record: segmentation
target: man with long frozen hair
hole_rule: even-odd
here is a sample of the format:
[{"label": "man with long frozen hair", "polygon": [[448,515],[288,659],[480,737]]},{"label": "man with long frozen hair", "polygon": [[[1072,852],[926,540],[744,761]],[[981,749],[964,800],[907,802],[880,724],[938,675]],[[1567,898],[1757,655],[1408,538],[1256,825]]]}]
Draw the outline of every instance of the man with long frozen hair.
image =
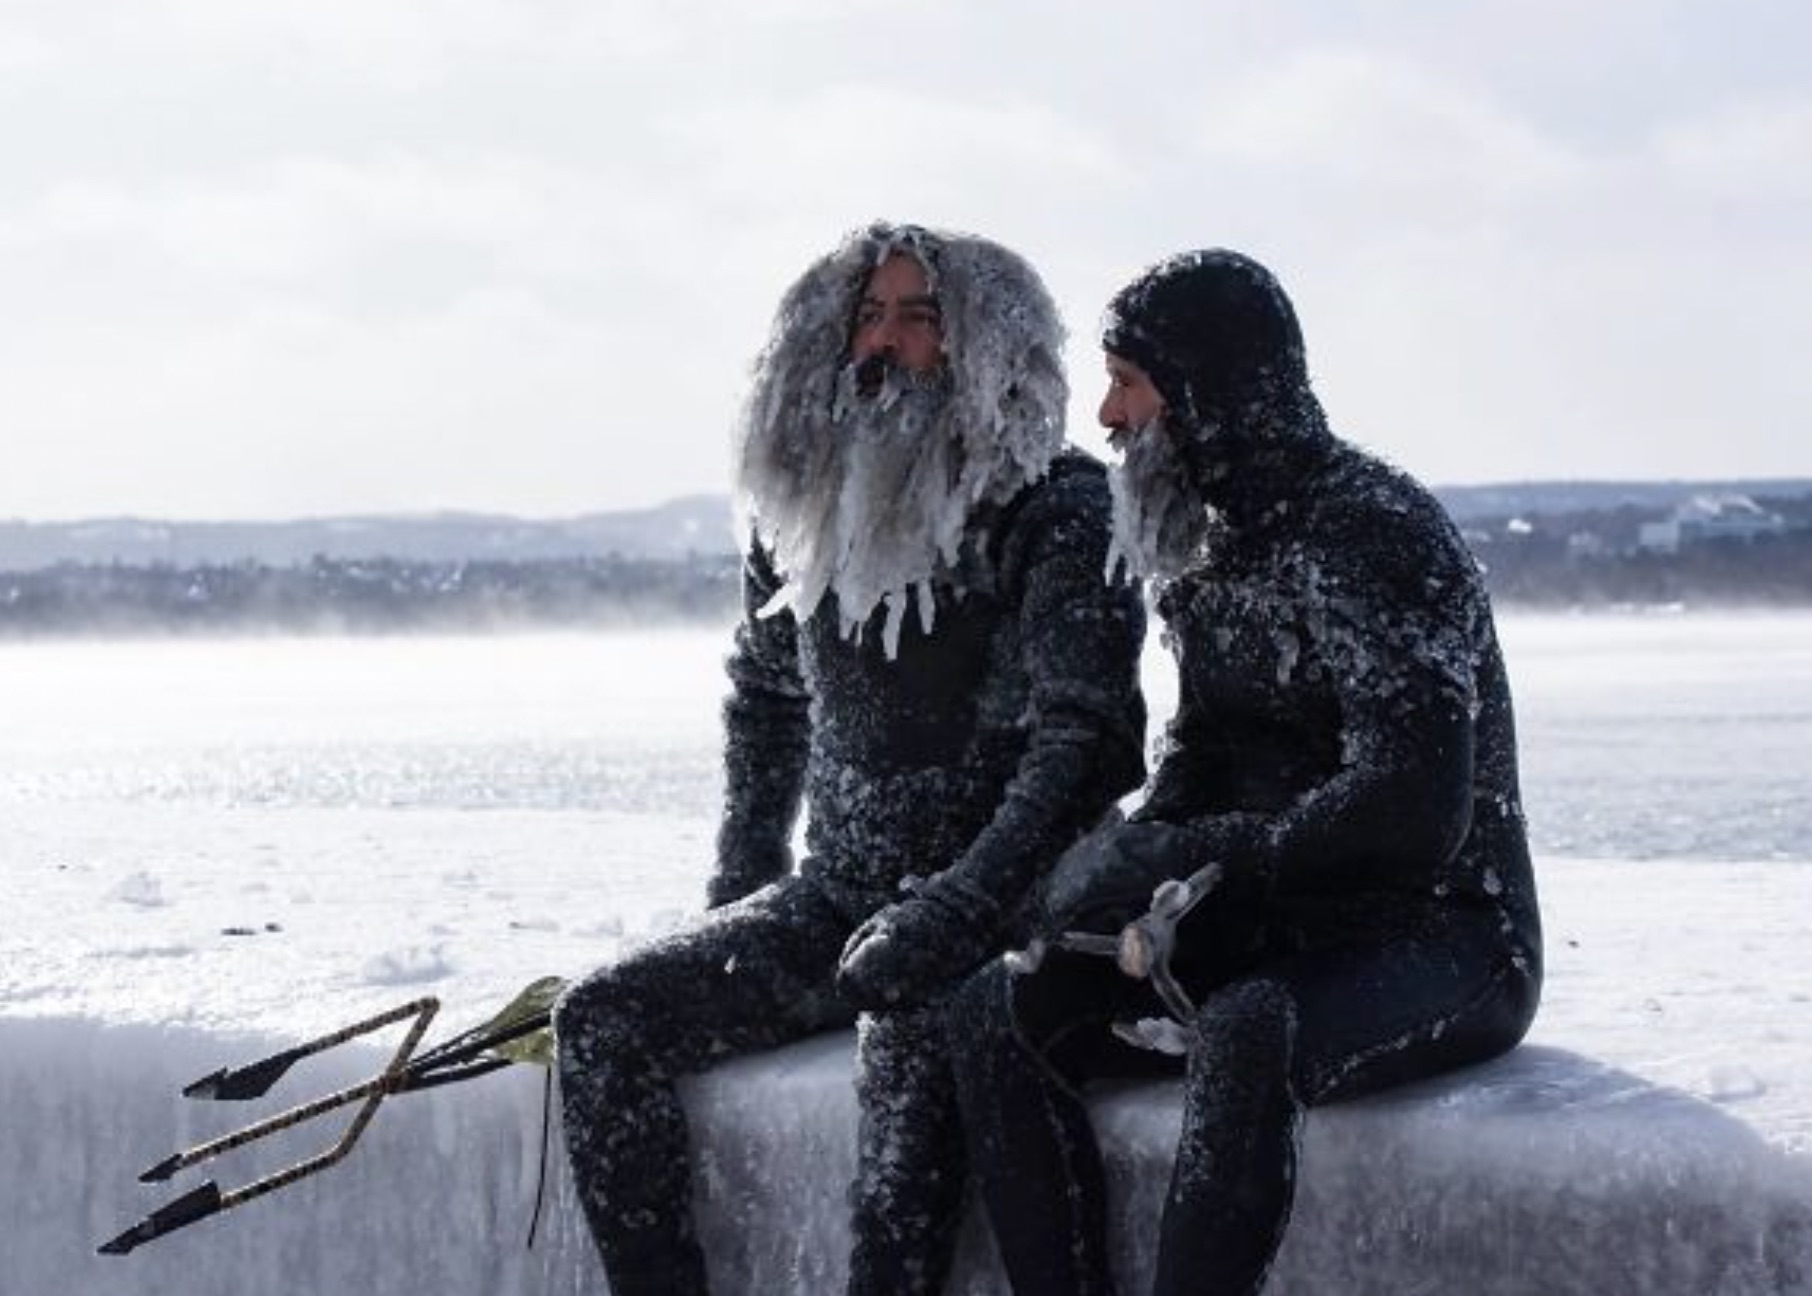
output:
[{"label": "man with long frozen hair", "polygon": [[[1026,893],[1060,853],[1142,779],[1144,708],[1137,681],[1144,607],[1131,584],[1103,582],[1112,511],[1103,468],[1063,443],[1062,331],[1048,294],[1026,262],[976,237],[881,223],[851,234],[785,294],[736,433],[735,480],[752,537],[725,708],[725,807],[704,917],[577,984],[555,1010],[565,1138],[579,1195],[616,1296],[695,1296],[706,1291],[707,1255],[691,1213],[688,1135],[674,1080],[729,1058],[857,1021],[860,1123],[848,1291],[857,1296],[941,1291],[960,1215],[965,1164],[938,1003],[947,988],[1007,944]],[[802,804],[807,856],[794,868],[791,843]]]},{"label": "man with long frozen hair", "polygon": [[[938,236],[914,227],[875,227],[850,240],[804,275],[785,297],[738,428],[737,485],[761,539],[785,580],[781,598],[801,620],[810,618],[827,592],[836,594],[839,626],[854,634],[884,602],[883,633],[892,646],[911,600],[926,631],[935,617],[934,578],[955,568],[976,507],[1005,504],[1045,472],[1062,446],[1067,387],[1060,363],[1061,332],[1054,306],[1029,265],[999,246],[978,239]],[[915,300],[909,293],[896,333],[873,337],[863,317],[884,307],[872,297],[851,307],[851,285],[890,268],[924,280]],[[913,356],[909,349],[935,343],[937,355]]]}]

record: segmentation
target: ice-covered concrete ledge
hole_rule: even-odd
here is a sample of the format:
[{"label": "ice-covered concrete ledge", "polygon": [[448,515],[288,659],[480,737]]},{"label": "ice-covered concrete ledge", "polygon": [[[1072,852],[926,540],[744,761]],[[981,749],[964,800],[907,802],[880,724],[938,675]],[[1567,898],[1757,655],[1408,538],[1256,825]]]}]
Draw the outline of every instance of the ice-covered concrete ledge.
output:
[{"label": "ice-covered concrete ledge", "polygon": [[[1269,1291],[1280,1296],[1418,1292],[1518,1296],[1804,1292],[1812,1289],[1812,1165],[1784,1154],[1711,1105],[1562,1050],[1536,1046],[1472,1072],[1391,1095],[1313,1112],[1306,1128],[1298,1208]],[[839,1292],[845,1244],[840,1189],[854,1160],[847,1041],[825,1040],[797,1047],[775,1063],[731,1066],[696,1085],[703,1141],[711,1147],[701,1177],[714,1201],[759,1201],[754,1209],[711,1216],[710,1247],[721,1262],[724,1292]],[[1137,1084],[1103,1095],[1096,1105],[1116,1198],[1113,1219],[1123,1292],[1147,1290],[1158,1213],[1181,1112],[1176,1084]],[[972,1220],[952,1296],[989,1296],[1004,1291],[985,1232]],[[797,1157],[824,1170],[799,1179],[765,1169]]]},{"label": "ice-covered concrete ledge", "polygon": [[[426,992],[447,1005],[430,1041],[480,1020],[537,975],[579,973],[678,920],[703,881],[676,861],[708,858],[709,825],[649,816],[277,811],[181,819],[181,866],[141,849],[176,831],[156,815],[107,817],[21,847],[12,905],[0,922],[0,1296],[575,1296],[604,1290],[557,1155],[540,1242],[524,1251],[540,1133],[540,1074],[524,1069],[388,1104],[355,1154],[326,1175],[118,1258],[95,1256],[95,1246],[204,1177],[199,1168],[158,1189],[136,1184],[136,1173],[180,1147],[364,1073],[380,1052],[316,1059],[250,1112],[180,1099],[181,1085],[285,1041],[240,1034],[251,1026],[301,1039]],[[1549,979],[1529,1047],[1494,1066],[1416,1091],[1314,1113],[1306,1134],[1304,1185],[1273,1293],[1760,1296],[1812,1292],[1812,962],[1803,955],[1812,873],[1805,863],[1566,860],[1541,861]],[[855,1119],[847,1038],[832,1038],[718,1072],[695,1084],[707,1226],[719,1265],[747,1272],[720,1296],[836,1295]],[[1178,1108],[1162,1087],[1103,1097],[1099,1110],[1123,1195],[1118,1234],[1137,1295]],[[226,1186],[322,1145],[289,1141],[262,1164],[231,1157],[212,1167]],[[957,1296],[987,1292],[980,1233],[969,1238]],[[609,908],[591,897],[601,842],[610,858]]]},{"label": "ice-covered concrete ledge", "polygon": [[[180,1085],[270,1043],[152,1027],[0,1019],[0,1210],[0,1291],[9,1296],[374,1292],[390,1296],[602,1293],[604,1285],[556,1150],[539,1240],[525,1250],[540,1131],[540,1073],[523,1068],[465,1086],[391,1101],[351,1159],[316,1179],[116,1258],[95,1256],[95,1245],[204,1175],[199,1169],[162,1188],[137,1186],[133,1175],[179,1145],[208,1137],[245,1117],[245,1109],[179,1099]],[[1697,1296],[1812,1291],[1812,1163],[1771,1144],[1712,1104],[1561,1049],[1536,1045],[1461,1076],[1311,1114],[1298,1209],[1270,1290],[1280,1294],[1389,1292]],[[850,1036],[843,1033],[723,1068],[690,1084],[704,1224],[721,1293],[839,1292],[846,1244],[843,1193],[855,1158]],[[1179,1103],[1175,1085],[1147,1083],[1103,1095],[1097,1106],[1117,1195],[1115,1226],[1126,1292],[1142,1291]],[[980,1217],[970,1223],[952,1296],[1004,1291]],[[299,1067],[277,1093],[293,1100],[356,1077],[380,1055],[368,1051]],[[231,1157],[219,1163],[223,1187],[308,1150],[338,1126],[331,1119],[258,1163]]]}]

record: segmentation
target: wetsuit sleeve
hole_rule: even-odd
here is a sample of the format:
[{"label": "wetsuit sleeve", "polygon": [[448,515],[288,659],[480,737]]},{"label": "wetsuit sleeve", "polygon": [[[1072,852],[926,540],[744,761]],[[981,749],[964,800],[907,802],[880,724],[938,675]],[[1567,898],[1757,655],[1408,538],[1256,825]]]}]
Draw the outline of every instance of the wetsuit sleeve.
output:
[{"label": "wetsuit sleeve", "polygon": [[1146,616],[1137,586],[1103,580],[1109,531],[1109,503],[1104,473],[1092,464],[1047,482],[1015,518],[1003,545],[1002,570],[1006,589],[1019,595],[1017,614],[1022,668],[1029,680],[1028,736],[1024,754],[992,818],[959,859],[933,882],[992,922],[1011,912],[1064,849],[1142,779],[1145,708],[1137,677]]},{"label": "wetsuit sleeve", "polygon": [[1471,825],[1480,619],[1487,615],[1473,569],[1453,562],[1442,572],[1425,563],[1426,537],[1408,536],[1389,546],[1389,556],[1373,547],[1369,570],[1350,562],[1332,565],[1318,633],[1334,669],[1342,737],[1342,768],[1271,821],[1264,845],[1271,890],[1281,893],[1426,886],[1463,842]]},{"label": "wetsuit sleeve", "polygon": [[717,837],[716,870],[708,886],[708,900],[713,907],[739,899],[791,870],[790,842],[800,803],[810,746],[809,698],[800,672],[797,623],[790,610],[763,617],[758,612],[780,588],[780,581],[759,544],[752,544],[743,561],[743,613],[726,666],[730,688],[723,706],[725,805]]},{"label": "wetsuit sleeve", "polygon": [[1177,712],[1165,729],[1157,766],[1140,805],[1133,815],[1134,819],[1184,822],[1198,814],[1202,787],[1206,778],[1194,753],[1192,734],[1197,723],[1193,699],[1185,696],[1179,699]]}]

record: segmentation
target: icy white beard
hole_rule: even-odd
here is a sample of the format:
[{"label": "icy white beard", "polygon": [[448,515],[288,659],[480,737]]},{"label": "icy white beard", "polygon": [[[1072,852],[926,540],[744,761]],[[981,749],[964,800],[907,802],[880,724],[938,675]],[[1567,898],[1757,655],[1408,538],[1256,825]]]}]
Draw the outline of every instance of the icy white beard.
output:
[{"label": "icy white beard", "polygon": [[836,595],[843,633],[853,637],[884,602],[888,608],[881,641],[888,657],[896,655],[901,624],[914,591],[921,625],[929,633],[935,615],[932,577],[955,565],[972,504],[1021,484],[979,482],[950,423],[951,385],[947,371],[920,375],[890,367],[876,394],[859,394],[853,366],[841,370],[829,414],[813,432],[806,461],[766,454],[759,439],[745,446],[737,482],[752,504],[758,535],[770,548],[786,584],[762,615],[790,608],[801,621],[811,616],[827,591]]},{"label": "icy white beard", "polygon": [[1200,553],[1211,526],[1211,510],[1192,481],[1177,446],[1176,434],[1165,425],[1161,414],[1128,434],[1122,462],[1109,472],[1113,504],[1113,536],[1107,560],[1107,574],[1110,580],[1123,562],[1133,577],[1173,578],[1181,574]]}]

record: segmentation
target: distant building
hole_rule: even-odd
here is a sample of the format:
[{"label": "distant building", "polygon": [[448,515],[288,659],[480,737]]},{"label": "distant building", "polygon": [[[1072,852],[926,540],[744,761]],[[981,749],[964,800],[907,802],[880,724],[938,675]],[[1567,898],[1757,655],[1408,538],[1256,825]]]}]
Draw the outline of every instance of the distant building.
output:
[{"label": "distant building", "polygon": [[1609,555],[1612,547],[1602,536],[1595,532],[1580,529],[1569,534],[1566,543],[1566,551],[1569,557],[1577,559],[1599,559]]},{"label": "distant building", "polygon": [[1709,541],[1724,540],[1751,542],[1759,538],[1783,534],[1788,526],[1780,515],[1763,509],[1747,496],[1738,494],[1700,494],[1676,509],[1671,517],[1661,522],[1646,523],[1641,526],[1638,541],[1643,550],[1672,553],[1684,547]]}]

